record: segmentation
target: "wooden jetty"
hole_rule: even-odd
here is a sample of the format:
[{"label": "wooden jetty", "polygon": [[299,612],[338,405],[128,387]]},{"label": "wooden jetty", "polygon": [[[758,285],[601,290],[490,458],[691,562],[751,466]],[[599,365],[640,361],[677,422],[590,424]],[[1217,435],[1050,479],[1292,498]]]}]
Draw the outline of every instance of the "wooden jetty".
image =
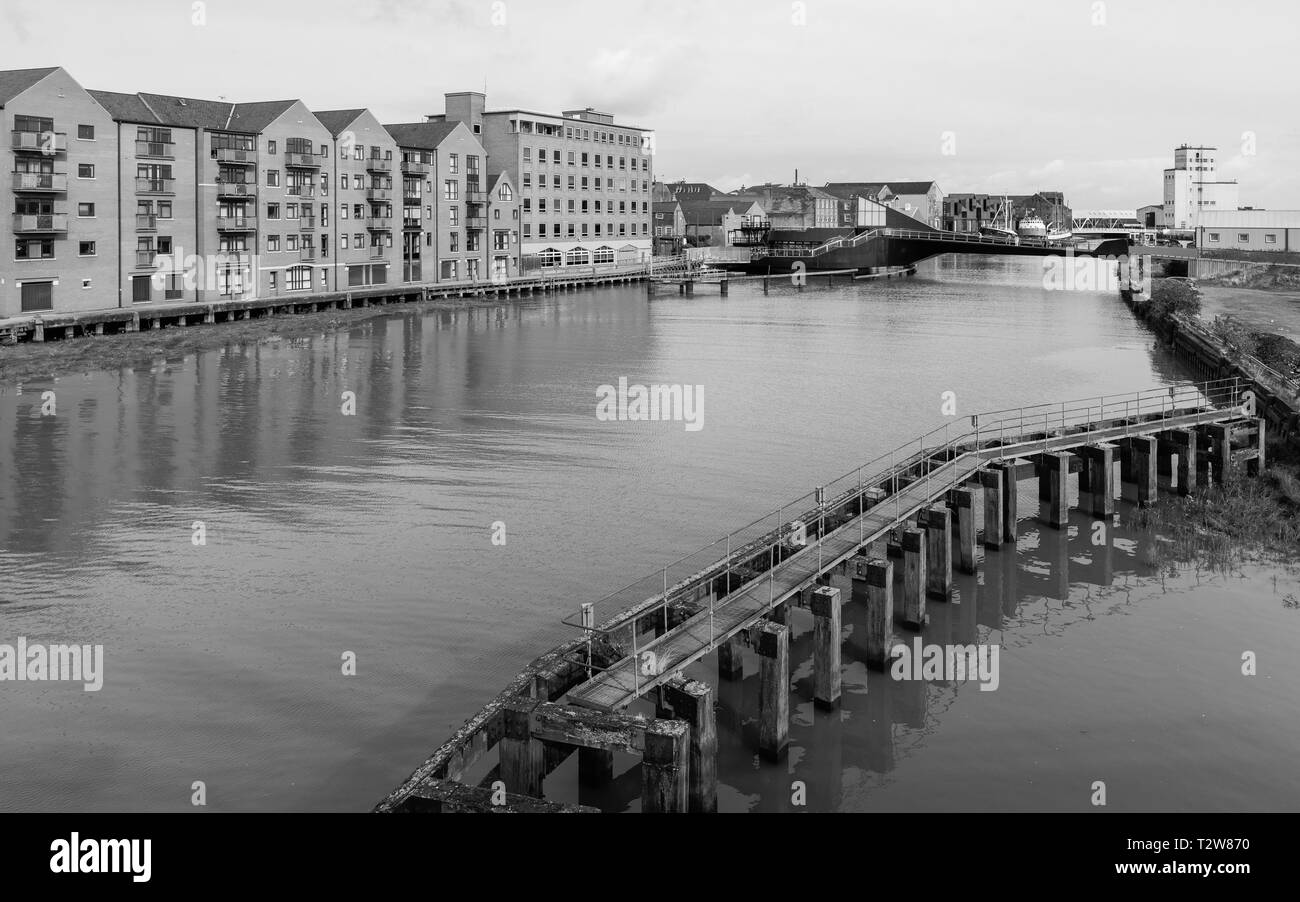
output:
[{"label": "wooden jetty", "polygon": [[[1040,518],[1046,528],[1063,531],[1069,519],[1068,479],[1077,474],[1082,512],[1099,519],[1112,515],[1117,488],[1139,505],[1156,505],[1161,491],[1188,494],[1239,469],[1253,475],[1264,469],[1266,426],[1236,378],[975,415],[957,427],[952,421],[785,506],[563,620],[576,629],[572,639],[538,659],[374,809],[380,812],[446,810],[432,805],[495,747],[500,761],[477,786],[496,789],[496,803],[485,793],[458,795],[455,810],[487,810],[544,798],[544,778],[576,749],[581,782],[609,782],[616,750],[640,756],[643,812],[709,812],[717,810],[717,737],[712,686],[685,677],[684,668],[716,650],[719,680],[743,677],[742,644],[758,653],[760,668],[758,752],[765,759],[781,760],[789,744],[790,640],[787,614],[792,603],[810,607],[814,620],[812,702],[833,709],[840,700],[840,618],[843,603],[865,605],[867,666],[887,669],[893,642],[893,585],[902,586],[901,628],[919,630],[927,620],[927,605],[948,601],[954,569],[974,574],[979,525],[986,549],[1014,548],[1018,520],[1016,484],[1035,477],[1039,482]],[[853,591],[848,600],[827,583],[835,569],[851,574]],[[641,699],[654,702],[654,718],[626,713]],[[596,610],[615,613],[596,626]]]}]

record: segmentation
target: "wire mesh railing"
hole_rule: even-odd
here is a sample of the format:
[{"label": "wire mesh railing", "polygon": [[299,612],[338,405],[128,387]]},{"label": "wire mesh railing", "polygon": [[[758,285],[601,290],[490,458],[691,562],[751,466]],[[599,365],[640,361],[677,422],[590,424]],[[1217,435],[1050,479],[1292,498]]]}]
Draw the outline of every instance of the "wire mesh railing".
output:
[{"label": "wire mesh railing", "polygon": [[[1049,452],[1052,447],[1072,446],[1157,430],[1168,420],[1198,414],[1215,417],[1242,404],[1243,383],[1236,377],[1192,383],[1174,384],[1144,391],[1009,408],[969,416],[969,426],[948,421],[754,520],[721,538],[592,603],[583,604],[579,613],[562,618],[562,623],[582,630],[588,639],[586,659],[579,661],[593,673],[607,668],[596,663],[591,648],[596,640],[606,643],[613,663],[648,652],[679,623],[707,615],[710,626],[708,649],[721,637],[712,630],[716,616],[736,597],[770,587],[774,604],[778,571],[785,586],[810,581],[826,570],[826,540],[842,529],[859,529],[858,544],[866,543],[866,511],[882,509],[892,523],[904,520],[947,489],[955,488],[984,461]],[[597,609],[618,612],[598,627],[594,621]],[[639,669],[632,667],[635,695],[642,691]],[[645,643],[639,633],[653,625],[656,637]]]}]

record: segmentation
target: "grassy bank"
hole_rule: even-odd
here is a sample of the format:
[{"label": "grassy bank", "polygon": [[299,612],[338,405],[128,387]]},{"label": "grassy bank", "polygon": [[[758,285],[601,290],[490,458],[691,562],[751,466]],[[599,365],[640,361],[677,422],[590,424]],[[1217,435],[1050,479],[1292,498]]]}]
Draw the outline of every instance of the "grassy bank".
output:
[{"label": "grassy bank", "polygon": [[1156,506],[1137,511],[1135,525],[1153,532],[1159,541],[1145,543],[1150,565],[1184,563],[1215,571],[1230,571],[1249,561],[1263,558],[1294,563],[1300,553],[1300,455],[1281,443],[1269,443],[1269,468],[1258,477],[1248,477],[1244,473],[1232,474],[1223,487],[1202,488],[1192,497],[1162,497]]},{"label": "grassy bank", "polygon": [[344,330],[367,320],[412,312],[499,306],[517,301],[477,298],[448,298],[404,304],[281,316],[214,324],[35,343],[0,346],[0,384],[13,384],[93,371],[111,370],[148,364],[159,357],[174,357],[239,344],[263,341],[272,336],[298,337]]},{"label": "grassy bank", "polygon": [[1231,270],[1223,274],[1198,279],[1199,283],[1208,286],[1229,287],[1268,291],[1292,291],[1300,289],[1300,268],[1293,266],[1277,266],[1262,264]]}]

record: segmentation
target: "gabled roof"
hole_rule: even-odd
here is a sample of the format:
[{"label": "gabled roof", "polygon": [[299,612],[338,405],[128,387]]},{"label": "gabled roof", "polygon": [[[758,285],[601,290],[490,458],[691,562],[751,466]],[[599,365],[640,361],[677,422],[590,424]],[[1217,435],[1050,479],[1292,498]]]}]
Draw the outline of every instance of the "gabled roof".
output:
[{"label": "gabled roof", "polygon": [[659,213],[664,212],[672,212],[677,208],[681,206],[681,202],[674,200],[669,201],[659,201],[653,202],[653,212]]},{"label": "gabled roof", "polygon": [[436,150],[461,122],[428,121],[414,123],[385,125],[384,127],[400,147],[428,150]]},{"label": "gabled roof", "polygon": [[359,118],[366,111],[362,109],[351,109],[349,110],[313,111],[318,120],[330,131],[333,136],[337,137]]},{"label": "gabled roof", "polygon": [[57,67],[0,71],[0,108],[57,70]]},{"label": "gabled roof", "polygon": [[491,194],[495,193],[501,185],[502,182],[509,184],[513,190],[513,183],[509,178],[508,174],[503,170],[494,176],[490,176],[490,180],[488,184],[488,193]]},{"label": "gabled roof", "polygon": [[241,132],[255,134],[261,132],[295,104],[297,100],[285,100],[236,104],[225,101],[216,101],[148,93],[129,94],[92,90],[90,94],[117,121],[161,125],[173,127]]},{"label": "gabled roof", "polygon": [[932,180],[926,181],[890,181],[886,183],[894,194],[906,194],[910,195],[919,194],[927,194],[937,184]]},{"label": "gabled roof", "polygon": [[863,196],[873,198],[879,197],[883,190],[886,195],[894,193],[892,183],[878,182],[841,182],[837,183],[827,183],[823,190],[841,199],[848,199],[853,196]]},{"label": "gabled roof", "polygon": [[735,198],[703,199],[692,199],[688,197],[679,197],[675,203],[680,207],[687,222],[693,225],[720,225],[727,214],[748,209],[752,202]]}]

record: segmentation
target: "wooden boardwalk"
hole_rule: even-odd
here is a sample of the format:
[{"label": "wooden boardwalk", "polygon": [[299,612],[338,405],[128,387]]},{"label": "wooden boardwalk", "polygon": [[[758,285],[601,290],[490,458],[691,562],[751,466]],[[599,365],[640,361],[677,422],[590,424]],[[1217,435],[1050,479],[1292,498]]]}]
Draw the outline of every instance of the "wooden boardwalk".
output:
[{"label": "wooden boardwalk", "polygon": [[1241,418],[1238,408],[1206,408],[1173,416],[1162,416],[1139,422],[1102,421],[1062,435],[968,451],[938,465],[848,521],[780,563],[776,567],[651,641],[567,693],[572,704],[608,711],[621,710],[743,630],[753,626],[771,610],[816,583],[816,579],[864,549],[955,488],[964,485],[993,462],[1028,457],[1210,423],[1223,423]]}]

